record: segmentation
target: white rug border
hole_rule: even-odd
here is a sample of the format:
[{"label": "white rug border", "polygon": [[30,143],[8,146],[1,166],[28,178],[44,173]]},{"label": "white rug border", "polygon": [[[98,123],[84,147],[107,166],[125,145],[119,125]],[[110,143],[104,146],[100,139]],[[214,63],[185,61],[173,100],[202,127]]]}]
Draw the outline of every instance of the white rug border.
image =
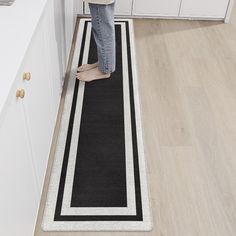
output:
[{"label": "white rug border", "polygon": [[[65,185],[64,190],[62,207],[61,211],[61,215],[136,215],[135,187],[134,180],[134,174],[133,151],[131,121],[130,107],[129,88],[128,61],[128,57],[127,53],[124,53],[123,58],[123,75],[124,81],[123,85],[124,97],[124,106],[125,136],[126,144],[125,148],[126,156],[126,168],[127,198],[127,207],[70,207],[70,203],[72,195],[73,185],[73,180],[75,168],[76,156],[77,149],[76,147],[79,134],[80,126],[81,114],[83,101],[84,87],[85,89],[84,82],[81,82],[78,93],[77,102],[74,121],[74,126],[72,135],[71,146],[69,156]],[[86,54],[83,55],[83,59],[82,64],[88,63],[88,57],[91,35],[91,28],[92,26],[90,21],[87,28],[85,44],[85,50]],[[116,25],[121,25],[122,29],[122,35],[124,41],[126,38],[126,28],[125,23],[121,22],[121,23],[116,22]],[[122,52],[126,52],[127,52],[127,42],[122,44]]]}]

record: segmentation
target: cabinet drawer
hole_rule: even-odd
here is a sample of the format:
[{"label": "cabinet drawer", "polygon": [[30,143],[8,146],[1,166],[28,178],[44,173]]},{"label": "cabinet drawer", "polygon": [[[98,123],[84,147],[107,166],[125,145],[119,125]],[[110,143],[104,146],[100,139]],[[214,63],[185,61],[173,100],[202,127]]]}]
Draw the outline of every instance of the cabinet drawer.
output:
[{"label": "cabinet drawer", "polygon": [[180,0],[164,0],[166,1],[160,0],[146,0],[144,1],[140,0],[134,0],[133,16],[134,15],[145,15],[152,16],[150,15],[157,16],[178,16],[179,9],[180,5]]},{"label": "cabinet drawer", "polygon": [[181,5],[180,16],[185,17],[200,17],[219,18],[224,18],[226,13],[229,0],[217,0],[219,1],[211,0],[183,0]]}]

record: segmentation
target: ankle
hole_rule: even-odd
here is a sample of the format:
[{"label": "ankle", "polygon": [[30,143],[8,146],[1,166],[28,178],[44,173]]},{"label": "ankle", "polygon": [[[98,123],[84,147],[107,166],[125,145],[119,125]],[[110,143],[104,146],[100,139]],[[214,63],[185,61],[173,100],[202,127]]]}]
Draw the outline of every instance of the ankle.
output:
[{"label": "ankle", "polygon": [[104,72],[98,67],[97,66],[98,71],[104,75],[107,75],[111,73],[108,72]]}]

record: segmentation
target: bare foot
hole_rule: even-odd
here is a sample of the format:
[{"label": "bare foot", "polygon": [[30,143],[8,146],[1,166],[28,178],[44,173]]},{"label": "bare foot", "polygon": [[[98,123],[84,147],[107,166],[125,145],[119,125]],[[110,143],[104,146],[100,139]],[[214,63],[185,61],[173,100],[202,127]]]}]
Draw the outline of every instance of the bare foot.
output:
[{"label": "bare foot", "polygon": [[94,80],[103,79],[109,78],[111,75],[111,73],[107,73],[107,74],[102,72],[102,70],[101,72],[97,66],[96,68],[94,68],[90,70],[78,73],[76,77],[78,77],[76,78],[82,81],[89,82]]},{"label": "bare foot", "polygon": [[91,64],[84,64],[79,67],[78,67],[77,71],[81,72],[89,70],[94,68],[98,66],[98,62]]}]

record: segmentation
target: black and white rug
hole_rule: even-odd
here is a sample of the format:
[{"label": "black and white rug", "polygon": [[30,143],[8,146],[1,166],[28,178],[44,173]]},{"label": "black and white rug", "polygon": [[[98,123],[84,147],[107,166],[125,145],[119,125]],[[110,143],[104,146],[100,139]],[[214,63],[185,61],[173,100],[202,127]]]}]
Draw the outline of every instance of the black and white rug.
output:
[{"label": "black and white rug", "polygon": [[150,212],[146,172],[141,115],[135,52],[133,25],[132,19],[123,19],[115,20],[116,40],[116,70],[109,79],[99,80],[86,83],[75,78],[78,65],[95,62],[97,58],[96,45],[92,34],[90,17],[80,20],[70,76],[67,89],[56,149],[42,225],[43,230],[48,231],[149,231],[152,227]]}]

